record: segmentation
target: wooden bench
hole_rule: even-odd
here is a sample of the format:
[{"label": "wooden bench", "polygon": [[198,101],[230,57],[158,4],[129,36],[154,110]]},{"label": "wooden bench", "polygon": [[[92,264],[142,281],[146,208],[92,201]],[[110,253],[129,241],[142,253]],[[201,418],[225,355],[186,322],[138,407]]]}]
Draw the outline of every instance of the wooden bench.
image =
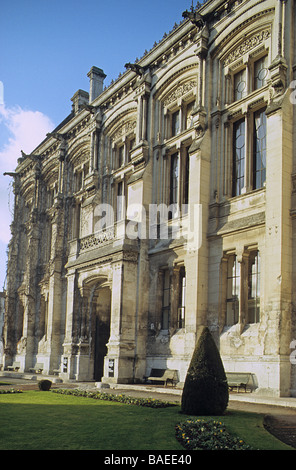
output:
[{"label": "wooden bench", "polygon": [[7,366],[6,368],[7,370],[18,371],[20,368],[20,362],[16,361],[10,366]]},{"label": "wooden bench", "polygon": [[231,390],[235,388],[236,386],[238,393],[240,388],[244,388],[245,392],[247,391],[247,387],[248,387],[252,390],[254,386],[253,382],[253,378],[251,373],[237,372],[226,372],[226,375],[228,386]]},{"label": "wooden bench", "polygon": [[154,382],[163,382],[166,387],[169,383],[173,386],[177,386],[176,385],[178,381],[178,374],[177,370],[163,369],[151,369],[151,371],[149,377],[147,377],[147,380]]},{"label": "wooden bench", "polygon": [[42,363],[37,363],[36,362],[35,367],[31,368],[29,368],[29,371],[32,372],[39,373],[41,374],[43,370],[44,364]]}]

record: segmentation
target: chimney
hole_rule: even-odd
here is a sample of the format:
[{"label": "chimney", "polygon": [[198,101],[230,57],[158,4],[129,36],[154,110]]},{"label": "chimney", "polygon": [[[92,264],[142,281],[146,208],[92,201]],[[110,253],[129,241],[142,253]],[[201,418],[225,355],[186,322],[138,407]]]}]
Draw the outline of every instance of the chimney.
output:
[{"label": "chimney", "polygon": [[96,99],[102,92],[103,90],[103,82],[106,76],[103,71],[103,70],[97,67],[93,66],[87,75],[90,79],[90,84],[89,103],[90,103]]},{"label": "chimney", "polygon": [[89,94],[83,90],[81,90],[79,89],[74,95],[71,99],[72,103],[72,108],[75,114],[79,113],[80,111],[84,106],[89,104]]}]

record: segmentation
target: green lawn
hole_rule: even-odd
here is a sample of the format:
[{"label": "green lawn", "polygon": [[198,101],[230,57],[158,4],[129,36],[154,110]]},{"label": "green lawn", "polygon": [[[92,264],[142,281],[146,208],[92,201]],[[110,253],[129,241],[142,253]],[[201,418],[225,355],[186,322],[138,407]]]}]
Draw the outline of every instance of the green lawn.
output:
[{"label": "green lawn", "polygon": [[[175,437],[175,425],[181,421],[187,420],[188,416],[180,414],[180,406],[157,409],[111,402],[95,400],[90,398],[62,395],[51,392],[31,391],[26,391],[19,394],[6,394],[0,395],[0,450],[178,450],[184,450]],[[243,439],[253,447],[260,449],[278,450],[287,450],[292,449],[280,442],[268,433],[262,426],[262,415],[233,411],[228,411],[226,415],[220,418],[226,425],[229,430]]]}]

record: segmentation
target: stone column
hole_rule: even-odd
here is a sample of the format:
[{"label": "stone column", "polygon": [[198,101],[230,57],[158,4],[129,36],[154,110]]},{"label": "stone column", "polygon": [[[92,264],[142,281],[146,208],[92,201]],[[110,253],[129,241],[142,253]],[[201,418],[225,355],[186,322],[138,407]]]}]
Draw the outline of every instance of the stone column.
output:
[{"label": "stone column", "polygon": [[62,332],[61,333],[62,297],[63,289],[62,272],[63,260],[64,220],[64,212],[62,200],[58,197],[55,202],[53,207],[51,225],[52,223],[51,251],[49,263],[49,276],[48,299],[48,316],[47,339],[46,346],[47,352],[46,357],[40,357],[40,362],[47,362],[44,366],[45,372],[50,373],[59,366],[61,342]]},{"label": "stone column", "polygon": [[[111,314],[110,337],[107,345],[108,351],[105,361],[103,382],[108,383],[130,383],[133,379],[133,372],[135,356],[136,334],[137,290],[134,286],[137,286],[137,255],[132,255],[130,261],[118,260],[113,263],[112,295],[111,300]],[[126,254],[124,256],[131,256]]]},{"label": "stone column", "polygon": [[209,133],[205,131],[205,114],[202,112],[194,114],[194,126],[196,130],[196,138],[189,150],[189,211],[188,215],[189,219],[189,226],[192,240],[187,242],[187,252],[185,256],[186,277],[187,281],[186,288],[186,341],[185,350],[190,358],[196,343],[198,328],[207,324],[208,300],[208,242],[207,238],[208,226],[208,214],[210,198],[210,138]]},{"label": "stone column", "polygon": [[149,72],[145,76],[140,79],[139,85],[135,93],[134,98],[138,102],[137,121],[136,144],[137,145],[147,140],[147,128],[148,108],[148,104],[150,92],[150,86],[151,78]]},{"label": "stone column", "polygon": [[273,358],[278,367],[278,371],[271,374],[269,384],[270,388],[278,389],[281,397],[289,395],[291,365],[289,359],[292,324],[292,221],[290,213],[291,209],[293,146],[293,131],[292,106],[289,100],[289,96],[285,95],[280,101],[274,100],[267,109],[267,157],[266,180],[266,229],[264,266],[264,313],[261,320],[266,329],[264,354]]},{"label": "stone column", "polygon": [[96,112],[92,117],[92,119],[89,127],[90,137],[90,158],[89,173],[91,174],[94,172],[98,171],[98,161],[99,141],[99,137],[101,125],[101,116],[100,112]]},{"label": "stone column", "polygon": [[62,359],[61,370],[60,377],[67,379],[74,379],[76,372],[76,360],[78,336],[75,307],[78,303],[77,294],[77,289],[76,274],[75,270],[68,272],[67,277],[67,299],[66,310],[65,333],[65,337],[63,345],[63,352]]},{"label": "stone column", "polygon": [[111,296],[111,314],[110,333],[110,337],[107,345],[108,351],[106,358],[105,358],[103,382],[116,382],[120,374],[119,367],[120,346],[122,314],[122,297],[123,275],[123,262],[115,262],[113,266],[112,291]]},{"label": "stone column", "polygon": [[33,360],[35,341],[35,332],[36,310],[35,304],[36,300],[36,292],[35,288],[36,280],[36,274],[38,263],[39,228],[38,227],[36,218],[37,216],[36,211],[32,211],[31,218],[27,226],[28,234],[27,232],[28,241],[26,266],[26,270],[23,283],[19,291],[24,310],[23,319],[23,329],[22,336],[17,346],[17,353],[23,356],[25,356],[24,369],[27,370],[34,365]]}]

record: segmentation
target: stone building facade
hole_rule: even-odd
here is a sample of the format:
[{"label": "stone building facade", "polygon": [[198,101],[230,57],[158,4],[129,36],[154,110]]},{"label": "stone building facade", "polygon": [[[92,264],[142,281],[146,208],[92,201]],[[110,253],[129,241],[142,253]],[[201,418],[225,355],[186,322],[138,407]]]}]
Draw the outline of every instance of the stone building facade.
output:
[{"label": "stone building facade", "polygon": [[44,374],[58,373],[63,380],[93,380],[109,383],[142,382],[152,368],[178,369],[180,384],[184,381],[200,327],[208,325],[217,343],[226,371],[246,371],[254,374],[258,391],[273,395],[288,396],[296,393],[296,376],[290,360],[291,342],[295,337],[295,303],[296,193],[295,116],[291,83],[296,77],[295,2],[291,0],[212,0],[195,10],[184,12],[182,21],[136,63],[126,63],[126,72],[104,89],[105,74],[100,68],[92,67],[89,73],[90,91],[78,90],[72,98],[72,113],[29,155],[22,154],[14,174],[15,208],[8,262],[4,340],[4,366],[19,360],[22,372],[42,362]]}]

